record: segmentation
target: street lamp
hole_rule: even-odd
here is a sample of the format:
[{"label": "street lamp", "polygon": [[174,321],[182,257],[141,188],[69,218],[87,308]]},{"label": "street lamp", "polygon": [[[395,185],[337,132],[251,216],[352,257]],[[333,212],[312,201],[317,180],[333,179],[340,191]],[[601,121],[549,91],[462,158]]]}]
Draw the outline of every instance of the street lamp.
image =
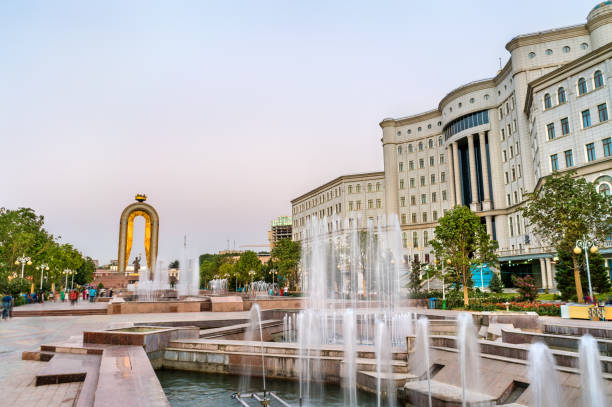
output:
[{"label": "street lamp", "polygon": [[74,275],[76,272],[72,270],[68,269],[62,270],[66,277],[65,282],[65,290],[67,287],[67,283],[68,275],[72,275],[71,280],[71,289],[73,289]]},{"label": "street lamp", "polygon": [[588,280],[589,290],[589,295],[592,301],[594,300],[591,281],[589,261],[588,258],[588,253],[589,251],[593,254],[597,253],[598,248],[595,244],[595,242],[584,237],[576,241],[576,245],[573,251],[577,256],[584,250],[586,264],[586,268]]},{"label": "street lamp", "polygon": [[15,262],[15,265],[19,265],[21,263],[22,266],[21,271],[21,277],[23,280],[24,276],[24,268],[26,264],[28,265],[32,265],[31,258],[22,254],[22,256],[17,258]]},{"label": "street lamp", "polygon": [[249,291],[252,290],[253,286],[252,287],[253,282],[253,278],[255,274],[255,271],[253,270],[251,270],[247,273],[250,275],[251,279],[251,284],[249,288],[250,288]]},{"label": "street lamp", "polygon": [[45,263],[43,263],[38,266],[35,268],[41,271],[41,276],[40,289],[42,290],[43,285],[43,281],[44,271],[47,270],[47,271],[49,270],[49,266]]},{"label": "street lamp", "polygon": [[279,272],[275,269],[271,269],[269,272],[270,275],[271,273],[273,280],[273,286],[274,288],[275,275],[279,274],[277,273]]}]

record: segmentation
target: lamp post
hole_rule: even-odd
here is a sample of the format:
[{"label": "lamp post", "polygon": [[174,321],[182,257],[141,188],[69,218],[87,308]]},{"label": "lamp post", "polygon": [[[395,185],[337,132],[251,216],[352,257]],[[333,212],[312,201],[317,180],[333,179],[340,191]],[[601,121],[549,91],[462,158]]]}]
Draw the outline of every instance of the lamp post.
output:
[{"label": "lamp post", "polygon": [[249,294],[253,287],[252,285],[253,283],[253,278],[255,274],[255,271],[253,270],[251,270],[247,273],[250,275],[251,279],[251,283],[249,289]]},{"label": "lamp post", "polygon": [[583,250],[585,255],[586,268],[588,281],[589,291],[589,295],[592,301],[594,300],[591,281],[590,270],[588,255],[589,250],[593,254],[597,253],[598,248],[595,244],[595,242],[585,237],[576,241],[576,245],[573,251],[576,255],[580,255]]},{"label": "lamp post", "polygon": [[15,262],[15,265],[19,265],[20,262],[22,266],[21,271],[21,277],[23,280],[24,276],[24,268],[26,264],[28,265],[32,265],[31,258],[22,254],[22,256],[18,257]]},{"label": "lamp post", "polygon": [[275,269],[271,269],[269,272],[270,275],[271,273],[273,280],[273,286],[274,288],[275,280],[275,275],[279,274],[277,273],[279,272]]},{"label": "lamp post", "polygon": [[75,271],[73,271],[69,269],[65,269],[64,271],[63,269],[63,275],[64,273],[66,277],[65,280],[65,289],[67,289],[67,285],[68,275],[72,275],[71,288],[71,289],[73,288],[73,284],[74,276]]},{"label": "lamp post", "polygon": [[41,291],[43,286],[43,281],[44,271],[47,270],[47,271],[49,270],[49,266],[45,263],[43,263],[38,266],[35,268],[41,271],[41,276],[40,287]]}]

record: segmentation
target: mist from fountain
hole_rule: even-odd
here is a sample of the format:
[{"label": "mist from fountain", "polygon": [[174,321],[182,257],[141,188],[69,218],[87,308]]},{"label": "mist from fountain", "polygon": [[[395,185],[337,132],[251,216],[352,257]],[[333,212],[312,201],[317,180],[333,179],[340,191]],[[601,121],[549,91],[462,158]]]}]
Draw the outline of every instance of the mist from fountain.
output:
[{"label": "mist from fountain", "polygon": [[608,405],[603,381],[601,359],[597,341],[591,335],[587,334],[580,338],[579,347],[579,365],[581,378],[583,406],[596,407],[604,407]]},{"label": "mist from fountain", "polygon": [[[375,344],[377,387],[377,407],[383,407],[383,399],[387,399],[387,407],[394,407],[396,403],[395,387],[393,377],[392,354],[392,346],[387,326],[383,321],[376,322]],[[382,380],[386,378],[386,387],[383,392]]]},{"label": "mist from fountain", "polygon": [[[153,266],[151,271],[144,267],[139,270],[139,281],[135,288],[137,298],[141,301],[153,301],[158,300],[165,295],[165,294],[170,288],[168,275],[168,271],[163,261],[159,260],[156,265]],[[152,274],[153,279],[149,278]]]},{"label": "mist from fountain", "polygon": [[344,406],[353,407],[357,406],[356,365],[356,358],[357,354],[356,349],[356,322],[355,315],[352,309],[347,309],[344,311],[343,322],[343,381],[345,397],[344,398]]},{"label": "mist from fountain", "polygon": [[414,350],[410,357],[410,370],[413,375],[420,377],[426,374],[426,378],[428,386],[428,403],[429,407],[432,407],[431,384],[431,372],[430,351],[429,328],[429,319],[425,317],[418,318],[416,329],[416,338]]},{"label": "mist from fountain", "polygon": [[555,361],[552,353],[548,347],[542,342],[531,343],[528,358],[528,374],[530,385],[532,403],[530,405],[534,407],[556,407],[560,406],[560,391],[559,378]]},{"label": "mist from fountain", "polygon": [[[264,354],[263,333],[261,323],[261,312],[258,304],[254,304],[251,308],[248,315],[249,323],[244,335],[244,340],[250,342],[260,342],[261,358],[261,362],[262,370],[261,374],[263,382],[263,390],[266,390]],[[239,388],[240,393],[245,393],[250,391],[250,378],[255,372],[252,359],[248,356],[243,356],[241,361],[242,369]]]},{"label": "mist from fountain", "polygon": [[185,250],[180,267],[179,278],[177,286],[178,295],[181,297],[190,296],[195,296],[199,295],[200,282],[199,265],[197,259],[189,259],[187,256]]},{"label": "mist from fountain", "polygon": [[214,279],[209,281],[209,289],[212,293],[214,295],[226,295],[228,291],[228,280],[226,279]]},{"label": "mist from fountain", "polygon": [[459,355],[459,361],[462,392],[462,406],[466,407],[471,393],[480,392],[479,368],[480,360],[480,351],[476,329],[474,325],[472,314],[463,312],[458,315],[457,320],[457,348]]}]

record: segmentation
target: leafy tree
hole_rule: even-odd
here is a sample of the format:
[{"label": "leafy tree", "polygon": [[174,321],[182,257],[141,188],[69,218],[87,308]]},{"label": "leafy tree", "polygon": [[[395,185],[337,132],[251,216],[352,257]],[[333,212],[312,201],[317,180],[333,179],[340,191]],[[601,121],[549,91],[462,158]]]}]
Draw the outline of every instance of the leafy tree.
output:
[{"label": "leafy tree", "polygon": [[499,273],[493,271],[493,274],[491,279],[489,283],[489,288],[491,292],[498,293],[498,294],[503,292],[504,285],[503,284],[499,276]]},{"label": "leafy tree", "polygon": [[422,281],[421,277],[422,269],[422,265],[418,259],[414,259],[411,263],[411,271],[409,279],[408,287],[410,291],[414,294],[418,294],[420,292],[421,288]]},{"label": "leafy tree", "polygon": [[[573,269],[573,262],[570,252],[560,251],[558,254],[558,261],[556,267],[555,279],[563,300],[569,300],[573,298],[577,298]],[[589,262],[592,286],[593,290],[599,293],[606,292],[610,289],[610,279],[608,270],[604,259],[599,252],[589,254]],[[580,270],[580,279],[583,292],[588,292],[588,280],[586,270],[585,256],[582,252],[578,257],[578,262]]]},{"label": "leafy tree", "polygon": [[[178,259],[175,260],[169,263],[169,269],[179,269],[180,263]],[[201,262],[200,263],[201,265]]]},{"label": "leafy tree", "polygon": [[434,230],[434,240],[429,242],[433,247],[439,271],[444,273],[444,279],[458,287],[462,286],[465,307],[469,305],[469,290],[473,284],[471,270],[481,264],[488,264],[492,266],[498,263],[496,254],[497,242],[492,240],[486,232],[484,225],[480,222],[480,218],[467,207],[458,205],[439,220],[439,224]]},{"label": "leafy tree", "polygon": [[76,273],[74,279],[75,284],[83,285],[91,283],[93,279],[93,275],[96,268],[95,264],[91,258],[88,256],[83,259],[82,264],[76,269]]},{"label": "leafy tree", "polygon": [[282,239],[275,243],[273,250],[272,248],[271,256],[281,277],[289,282],[290,289],[295,290],[297,287],[297,283],[299,278],[298,273],[298,269],[301,253],[301,246],[299,242],[293,241],[290,239]]},{"label": "leafy tree", "polygon": [[[234,273],[235,277],[241,282],[250,282],[251,279],[255,280],[261,277],[261,272],[262,264],[259,258],[255,252],[251,251],[244,251],[240,256],[240,257],[234,266]],[[249,273],[252,269],[256,274],[251,278]]]},{"label": "leafy tree", "polygon": [[544,183],[540,190],[527,195],[528,201],[522,209],[522,214],[531,224],[535,233],[542,239],[543,243],[555,246],[558,252],[570,253],[576,291],[579,302],[584,302],[580,270],[579,255],[572,251],[576,241],[588,236],[596,241],[603,241],[609,233],[612,216],[612,197],[603,195],[598,193],[594,184],[589,182],[582,178],[574,178],[576,172],[568,172],[563,175],[554,174],[545,178]]},{"label": "leafy tree", "polygon": [[[236,269],[234,264],[229,262],[225,262],[220,266],[218,270],[218,274],[219,278],[227,278],[229,283],[231,283],[233,278],[233,285],[236,289],[239,283],[237,272],[236,274]],[[232,284],[227,284],[230,285]]]},{"label": "leafy tree", "polygon": [[535,280],[529,275],[522,277],[512,276],[512,280],[514,285],[516,286],[519,293],[522,301],[527,301],[532,302],[536,300],[537,294],[537,289],[535,284]]}]

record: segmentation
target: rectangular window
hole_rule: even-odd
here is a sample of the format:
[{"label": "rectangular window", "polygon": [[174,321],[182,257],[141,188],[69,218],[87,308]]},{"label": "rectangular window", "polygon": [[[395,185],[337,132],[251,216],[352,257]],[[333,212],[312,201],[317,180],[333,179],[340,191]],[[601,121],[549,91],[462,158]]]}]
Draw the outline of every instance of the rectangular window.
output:
[{"label": "rectangular window", "polygon": [[583,128],[587,128],[591,126],[590,110],[588,109],[586,110],[581,112],[582,122],[582,124]]},{"label": "rectangular window", "polygon": [[348,192],[350,195],[353,191],[352,185],[349,185],[348,188]]},{"label": "rectangular window", "polygon": [[413,232],[413,247],[415,248],[419,247],[418,233],[417,232]]},{"label": "rectangular window", "polygon": [[514,236],[513,218],[512,217],[508,217],[509,223],[509,232],[511,237]]},{"label": "rectangular window", "polygon": [[550,123],[546,125],[547,129],[547,134],[548,140],[552,140],[555,139],[555,132],[554,123]]},{"label": "rectangular window", "polygon": [[419,159],[419,168],[422,168],[420,169],[424,168],[424,159],[420,158],[422,159]]},{"label": "rectangular window", "polygon": [[423,212],[422,216],[422,220],[425,224],[427,221],[427,217],[428,219],[427,212]]},{"label": "rectangular window", "polygon": [[587,159],[588,162],[596,160],[595,151],[594,143],[590,143],[586,145]]},{"label": "rectangular window", "polygon": [[361,209],[361,201],[359,200],[357,201],[356,202],[356,209],[359,210]]},{"label": "rectangular window", "polygon": [[409,168],[410,170],[414,170],[414,163],[413,161],[409,161]]},{"label": "rectangular window", "polygon": [[507,206],[510,206],[511,204],[511,198],[510,194],[507,194]]},{"label": "rectangular window", "polygon": [[434,166],[435,165],[435,161],[434,156],[430,156],[429,160],[430,164],[430,166]]},{"label": "rectangular window", "polygon": [[377,192],[380,191],[380,184],[378,181],[376,184],[376,188],[375,186]]},{"label": "rectangular window", "polygon": [[518,192],[516,191],[513,192],[514,196],[514,201],[516,205],[518,202]]},{"label": "rectangular window", "polygon": [[373,207],[373,200],[371,199],[369,200],[368,201],[368,209],[372,209]]},{"label": "rectangular window", "polygon": [[445,176],[445,172],[441,172],[440,177],[440,182],[444,183],[446,180]]},{"label": "rectangular window", "polygon": [[431,199],[433,203],[437,202],[437,196],[436,192],[432,192],[432,196]]},{"label": "rectangular window", "polygon": [[420,184],[421,186],[425,186],[426,185],[425,176],[421,176],[420,179]]},{"label": "rectangular window", "polygon": [[517,235],[520,235],[521,233],[521,227],[519,217],[519,215],[516,215],[516,223]]},{"label": "rectangular window", "polygon": [[358,184],[356,186],[356,193],[360,193],[361,191],[361,186],[362,185]]},{"label": "rectangular window", "polygon": [[440,164],[444,164],[445,160],[444,154],[440,154],[439,161],[440,159]]},{"label": "rectangular window", "polygon": [[562,135],[567,135],[570,133],[569,124],[568,118],[563,118],[562,120],[561,118],[561,123]]},{"label": "rectangular window", "polygon": [[416,198],[413,194],[411,197],[411,205],[416,205]]},{"label": "rectangular window", "polygon": [[501,140],[504,141],[505,139],[505,131],[502,127],[501,132]]},{"label": "rectangular window", "polygon": [[352,211],[353,211],[354,208],[353,201],[349,201],[349,210]]},{"label": "rectangular window", "polygon": [[431,177],[431,183],[432,185],[436,183],[436,178],[435,174],[431,174],[430,179]]},{"label": "rectangular window", "polygon": [[[372,192],[372,185],[373,184],[369,183],[368,182],[367,187],[368,192]],[[403,165],[402,166],[403,168]]]},{"label": "rectangular window", "polygon": [[502,153],[503,157],[503,162],[507,162],[507,151],[505,150],[504,149]]},{"label": "rectangular window", "polygon": [[507,124],[507,131],[509,137],[512,133],[511,124]]},{"label": "rectangular window", "polygon": [[437,221],[438,217],[437,211],[434,210],[432,213],[432,219],[433,221]]},{"label": "rectangular window", "polygon": [[401,162],[399,164],[399,170],[401,173],[404,169],[404,164],[405,163]]},{"label": "rectangular window", "polygon": [[400,186],[399,184],[399,189],[404,189],[404,181],[402,178],[399,182]]},{"label": "rectangular window", "polygon": [[568,151],[564,151],[565,161],[566,167],[568,168],[573,166],[573,154],[572,150],[566,150]]},{"label": "rectangular window", "polygon": [[603,104],[598,105],[598,110],[599,120],[600,122],[604,122],[608,120],[608,117],[607,106],[605,103]]},{"label": "rectangular window", "polygon": [[604,155],[606,157],[612,156],[612,144],[611,146],[612,141],[610,137],[607,138],[602,140]]},{"label": "rectangular window", "polygon": [[412,213],[411,218],[413,224],[416,223],[417,223],[417,217],[416,213]]},{"label": "rectangular window", "polygon": [[415,180],[414,178],[410,178],[410,187],[413,188],[415,187]]},{"label": "rectangular window", "polygon": [[510,158],[513,158],[514,156],[514,150],[513,146],[510,146]]},{"label": "rectangular window", "polygon": [[421,202],[422,204],[426,204],[427,202],[426,198],[427,196],[426,194],[422,194],[421,197]]},{"label": "rectangular window", "polygon": [[504,175],[505,175],[505,184],[508,184],[509,182],[509,175],[507,171],[506,171]]},{"label": "rectangular window", "polygon": [[550,156],[551,167],[551,171],[558,171],[559,167],[558,166],[558,155],[556,154],[554,154]]},{"label": "rectangular window", "polygon": [[400,197],[400,205],[401,207],[405,207],[405,197]]},{"label": "rectangular window", "polygon": [[448,191],[444,190],[442,192],[442,200],[445,201],[447,200],[447,192]]},{"label": "rectangular window", "polygon": [[382,207],[382,203],[381,199],[376,199],[376,208],[380,208]]},{"label": "rectangular window", "polygon": [[402,224],[406,224],[406,216],[405,214],[401,214],[401,222]]}]

